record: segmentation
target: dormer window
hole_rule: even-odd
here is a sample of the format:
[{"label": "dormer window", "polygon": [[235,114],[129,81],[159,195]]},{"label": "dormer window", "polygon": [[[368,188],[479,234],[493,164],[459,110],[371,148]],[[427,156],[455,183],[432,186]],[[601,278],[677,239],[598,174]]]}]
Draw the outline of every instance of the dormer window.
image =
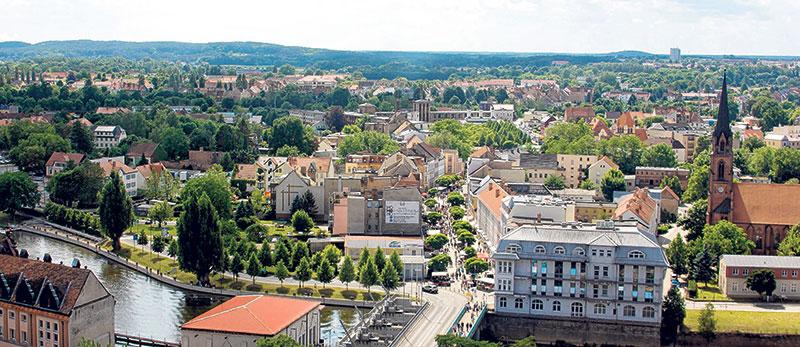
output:
[{"label": "dormer window", "polygon": [[585,255],[585,250],[582,248],[578,247],[574,249],[573,252],[574,255],[583,256]]},{"label": "dormer window", "polygon": [[542,254],[546,253],[546,249],[545,247],[541,245],[537,245],[534,250],[534,253],[541,254]]},{"label": "dormer window", "polygon": [[628,253],[628,258],[632,258],[641,259],[645,258],[645,254],[643,252],[636,250],[635,250]]},{"label": "dormer window", "polygon": [[554,249],[554,254],[557,254],[562,255],[566,253],[565,248],[560,246],[559,246]]},{"label": "dormer window", "polygon": [[510,244],[506,247],[506,251],[512,253],[519,253],[521,250],[521,246],[517,244]]}]

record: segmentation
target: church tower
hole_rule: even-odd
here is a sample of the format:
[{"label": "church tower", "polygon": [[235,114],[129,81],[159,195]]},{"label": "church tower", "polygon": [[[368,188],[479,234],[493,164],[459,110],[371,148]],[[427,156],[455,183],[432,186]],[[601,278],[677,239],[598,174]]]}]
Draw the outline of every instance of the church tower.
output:
[{"label": "church tower", "polygon": [[728,106],[726,76],[724,72],[723,78],[723,82],[717,119],[714,131],[712,135],[712,152],[710,156],[708,209],[707,224],[714,224],[721,220],[730,220],[732,216],[733,160],[732,143],[733,141],[728,114]]}]

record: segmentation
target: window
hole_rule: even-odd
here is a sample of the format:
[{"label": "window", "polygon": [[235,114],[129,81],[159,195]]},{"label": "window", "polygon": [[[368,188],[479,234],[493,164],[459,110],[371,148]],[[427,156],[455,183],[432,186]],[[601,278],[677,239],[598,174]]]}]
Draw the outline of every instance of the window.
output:
[{"label": "window", "polygon": [[559,246],[554,249],[554,253],[557,254],[562,255],[566,253],[564,247]]},{"label": "window", "polygon": [[749,269],[743,269],[742,272],[743,275],[745,276],[749,275]]},{"label": "window", "polygon": [[639,286],[635,285],[632,288],[632,300],[634,301],[638,301],[638,298]]},{"label": "window", "polygon": [[27,333],[26,331],[22,331],[21,335],[22,339],[22,342],[25,343],[27,342]]},{"label": "window", "polygon": [[26,321],[27,323],[27,316],[26,314],[22,314],[21,317],[21,322],[25,323]]},{"label": "window", "polygon": [[521,246],[517,244],[509,244],[506,248],[506,250],[507,252],[516,253],[520,252],[521,248]]},{"label": "window", "polygon": [[782,270],[782,277],[788,277],[788,270]]},{"label": "window", "polygon": [[574,277],[575,275],[576,277],[577,273],[576,263],[572,262],[574,263],[571,263],[570,274],[570,276]]},{"label": "window", "polygon": [[796,270],[792,270],[792,277],[798,277],[798,271]]},{"label": "window", "polygon": [[738,292],[738,283],[736,282],[732,282],[732,291],[734,292]]},{"label": "window", "polygon": [[602,295],[603,297],[607,297],[608,295],[608,285],[602,285]]},{"label": "window", "polygon": [[646,269],[646,276],[645,283],[650,284],[654,284],[654,274],[655,268],[652,266],[647,266]]},{"label": "window", "polygon": [[624,298],[624,287],[623,285],[619,285],[618,288],[618,300],[623,300]]},{"label": "window", "polygon": [[574,317],[582,317],[583,315],[583,304],[578,302],[576,302],[571,304],[571,316]]},{"label": "window", "polygon": [[782,293],[786,293],[786,283],[781,283],[781,285],[780,292]]},{"label": "window", "polygon": [[654,298],[654,287],[652,286],[646,286],[645,291],[645,302],[653,302]]},{"label": "window", "polygon": [[573,297],[574,297],[576,293],[576,282],[571,282],[570,285],[570,290],[569,288],[570,296]]},{"label": "window", "polygon": [[498,264],[498,272],[501,273],[511,273],[512,269],[512,266],[510,261],[499,261]]},{"label": "window", "polygon": [[585,254],[585,252],[583,248],[578,247],[573,250],[573,254],[579,256],[584,256]]},{"label": "window", "polygon": [[12,321],[16,320],[15,319],[15,313],[13,311],[9,311],[9,319]]},{"label": "window", "polygon": [[555,312],[560,312],[561,310],[561,305],[560,301],[554,301],[552,305],[552,310]]},{"label": "window", "polygon": [[598,315],[605,315],[606,313],[606,305],[604,304],[594,304],[594,313]]},{"label": "window", "polygon": [[619,265],[618,272],[618,281],[620,282],[624,282],[625,272],[625,265]]},{"label": "window", "polygon": [[635,250],[628,253],[628,258],[635,258],[640,259],[645,258],[645,256],[643,252],[636,250]]},{"label": "window", "polygon": [[636,311],[635,307],[631,305],[626,305],[628,306],[624,306],[623,311],[623,316],[628,317],[635,317],[636,315]]},{"label": "window", "polygon": [[535,311],[543,311],[543,301],[538,299],[536,299],[531,301],[531,309]]},{"label": "window", "polygon": [[651,307],[644,307],[642,311],[642,317],[645,318],[654,318],[655,316],[655,309]]},{"label": "window", "polygon": [[603,266],[603,276],[604,278],[608,278],[609,276],[609,267],[607,266]]},{"label": "window", "polygon": [[543,277],[546,277],[547,275],[547,262],[542,262],[541,273]]},{"label": "window", "polygon": [[505,292],[511,291],[511,280],[505,279],[500,279],[497,281],[498,287],[498,291],[507,291]]},{"label": "window", "polygon": [[634,265],[633,268],[633,281],[634,283],[638,283],[639,281],[639,267],[638,265]]},{"label": "window", "polygon": [[538,267],[537,262],[535,259],[531,261],[531,274],[532,276],[536,276],[538,271]]},{"label": "window", "polygon": [[797,285],[793,283],[792,285],[791,283],[790,292],[793,293],[797,293]]},{"label": "window", "polygon": [[558,261],[556,262],[555,263],[555,267],[554,276],[557,278],[562,278],[563,276],[563,262],[559,261]]},{"label": "window", "polygon": [[733,268],[732,271],[732,275],[738,275],[739,273],[739,269],[737,268]]},{"label": "window", "polygon": [[600,267],[598,266],[594,266],[594,278],[596,279],[600,277],[599,275],[600,271]]},{"label": "window", "polygon": [[13,329],[9,329],[9,335],[11,340],[15,340],[16,339],[15,330]]},{"label": "window", "polygon": [[499,300],[499,305],[502,309],[503,308],[507,307],[507,299],[505,297],[501,297]]},{"label": "window", "polygon": [[563,285],[562,282],[563,281],[557,280],[555,281],[554,282],[554,286],[553,290],[554,296],[562,296]]},{"label": "window", "polygon": [[531,293],[534,294],[538,291],[538,285],[537,287],[538,280],[535,278],[532,279],[531,288]]},{"label": "window", "polygon": [[591,252],[592,256],[597,256],[597,251],[596,249],[592,249]]},{"label": "window", "polygon": [[523,307],[523,300],[520,298],[516,298],[514,301],[514,308],[517,309],[522,309]]}]

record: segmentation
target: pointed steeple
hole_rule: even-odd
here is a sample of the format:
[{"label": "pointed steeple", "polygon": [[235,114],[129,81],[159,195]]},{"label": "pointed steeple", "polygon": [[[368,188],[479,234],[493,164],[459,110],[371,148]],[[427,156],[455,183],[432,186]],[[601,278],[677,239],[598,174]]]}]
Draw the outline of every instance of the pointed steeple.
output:
[{"label": "pointed steeple", "polygon": [[720,103],[718,111],[718,115],[716,125],[712,136],[716,144],[716,139],[718,139],[720,135],[724,134],[727,140],[730,140],[732,138],[730,126],[730,122],[728,114],[728,99],[727,94],[726,71],[723,71],[723,82],[722,89],[720,97]]}]

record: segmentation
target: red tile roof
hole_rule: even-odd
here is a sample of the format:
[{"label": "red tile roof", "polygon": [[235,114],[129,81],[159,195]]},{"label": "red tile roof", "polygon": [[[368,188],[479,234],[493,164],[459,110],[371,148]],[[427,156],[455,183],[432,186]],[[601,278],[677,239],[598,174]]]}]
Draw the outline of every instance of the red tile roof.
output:
[{"label": "red tile roof", "polygon": [[105,176],[110,176],[112,171],[117,171],[122,170],[123,173],[127,174],[132,173],[136,171],[125,164],[111,159],[106,160],[108,161],[101,162],[99,163],[100,167],[104,170]]},{"label": "red tile roof", "polygon": [[248,295],[246,296],[237,296],[182,325],[180,329],[185,329],[226,332],[265,336],[275,336],[294,322],[320,306],[320,302],[298,299],[258,295]]},{"label": "red tile roof", "polygon": [[499,220],[500,218],[502,202],[502,199],[509,195],[509,194],[498,185],[492,182],[482,191],[477,196],[479,200],[483,202],[496,218]]},{"label": "red tile roof", "polygon": [[46,166],[51,166],[58,162],[68,163],[71,159],[75,164],[79,164],[84,158],[84,154],[75,153],[53,152],[52,154],[46,163]]},{"label": "red tile roof", "polygon": [[144,178],[149,178],[152,174],[154,172],[160,173],[164,171],[166,169],[162,163],[158,162],[159,163],[147,164],[141,165],[136,167],[136,170],[140,172]]},{"label": "red tile roof", "polygon": [[800,203],[797,198],[800,194],[800,185],[790,184],[737,183],[733,183],[733,199],[732,203],[733,213],[732,222],[738,224],[759,224],[792,226],[800,222]]},{"label": "red tile roof", "polygon": [[565,121],[569,121],[576,118],[580,118],[585,120],[587,122],[591,120],[591,119],[595,117],[595,113],[592,107],[565,107],[565,113],[564,117]]}]

